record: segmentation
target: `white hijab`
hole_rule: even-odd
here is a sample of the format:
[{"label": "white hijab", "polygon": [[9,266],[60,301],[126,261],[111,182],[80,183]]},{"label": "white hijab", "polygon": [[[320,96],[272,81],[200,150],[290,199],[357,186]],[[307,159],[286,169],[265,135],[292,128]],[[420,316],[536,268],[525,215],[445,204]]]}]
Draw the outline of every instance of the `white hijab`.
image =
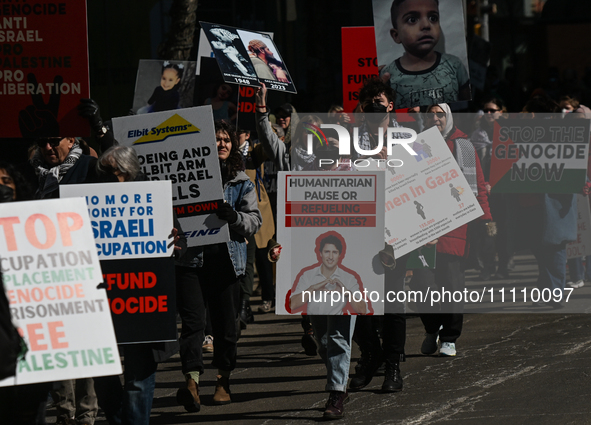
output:
[{"label": "white hijab", "polygon": [[433,106],[438,106],[445,112],[446,116],[446,125],[442,134],[443,138],[447,140],[448,135],[453,131],[454,125],[452,113],[450,108],[448,104],[446,103],[442,103],[440,104],[432,105],[428,108],[428,112]]}]

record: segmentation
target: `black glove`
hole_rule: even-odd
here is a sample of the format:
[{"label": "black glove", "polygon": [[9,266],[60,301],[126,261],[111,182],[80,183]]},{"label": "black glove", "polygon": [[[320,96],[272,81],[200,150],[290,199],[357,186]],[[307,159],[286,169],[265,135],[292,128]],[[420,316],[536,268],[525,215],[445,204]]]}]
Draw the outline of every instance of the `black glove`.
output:
[{"label": "black glove", "polygon": [[229,203],[225,202],[220,204],[217,211],[215,212],[218,218],[226,221],[230,224],[235,223],[238,219],[238,215],[236,211],[232,207]]},{"label": "black glove", "polygon": [[81,99],[78,107],[78,111],[80,116],[88,119],[91,127],[95,132],[100,132],[103,126],[103,122],[100,113],[99,105],[92,99]]}]

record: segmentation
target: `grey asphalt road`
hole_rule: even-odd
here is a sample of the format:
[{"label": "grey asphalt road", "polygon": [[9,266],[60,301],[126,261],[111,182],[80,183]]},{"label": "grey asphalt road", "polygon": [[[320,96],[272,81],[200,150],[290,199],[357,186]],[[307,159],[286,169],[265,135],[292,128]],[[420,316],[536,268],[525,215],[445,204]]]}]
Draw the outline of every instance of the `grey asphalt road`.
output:
[{"label": "grey asphalt road", "polygon": [[[425,332],[418,317],[408,317],[407,326],[406,362],[401,364],[405,390],[396,394],[380,394],[383,375],[381,371],[364,390],[351,394],[351,400],[346,406],[346,417],[339,423],[354,424],[398,424],[409,425],[438,424],[483,425],[514,424],[591,424],[591,317],[585,314],[566,314],[559,310],[531,307],[521,314],[510,313],[516,307],[508,302],[502,314],[465,314],[463,334],[457,342],[458,356],[451,358],[420,355],[419,350]],[[209,366],[201,379],[202,408],[199,413],[187,413],[175,402],[175,394],[182,382],[178,354],[159,366],[151,424],[311,424],[321,420],[323,408],[327,395],[324,391],[326,372],[320,357],[306,357],[300,344],[301,328],[297,318],[268,314],[256,316],[256,322],[243,332],[238,348],[238,365],[231,378],[232,404],[224,406],[212,406],[216,371]],[[502,285],[532,288],[537,274],[531,255],[517,258],[515,271],[508,280],[486,282],[497,289]],[[573,293],[572,300],[582,306],[590,304],[591,286],[587,284]],[[482,287],[475,272],[467,272],[467,287]],[[352,357],[357,360],[359,353],[356,346]],[[107,424],[100,417],[96,425]],[[210,363],[211,355],[205,355],[206,363]],[[49,420],[55,412],[49,410]]]}]

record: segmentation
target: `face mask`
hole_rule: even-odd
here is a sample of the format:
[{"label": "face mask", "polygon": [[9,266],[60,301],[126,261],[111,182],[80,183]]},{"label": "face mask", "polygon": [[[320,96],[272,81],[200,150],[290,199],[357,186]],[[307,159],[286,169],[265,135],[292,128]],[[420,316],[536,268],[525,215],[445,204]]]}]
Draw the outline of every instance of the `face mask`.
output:
[{"label": "face mask", "polygon": [[386,117],[388,113],[387,111],[387,107],[380,103],[373,103],[364,107],[364,112],[369,113],[365,115],[366,120],[372,123],[379,123],[383,121]]}]

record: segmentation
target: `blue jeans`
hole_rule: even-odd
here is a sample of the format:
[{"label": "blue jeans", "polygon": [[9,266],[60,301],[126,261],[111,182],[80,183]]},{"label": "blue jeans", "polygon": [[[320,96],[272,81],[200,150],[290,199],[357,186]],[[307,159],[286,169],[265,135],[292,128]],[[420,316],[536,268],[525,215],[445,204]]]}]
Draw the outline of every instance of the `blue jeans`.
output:
[{"label": "blue jeans", "polygon": [[575,258],[567,260],[569,271],[569,275],[570,281],[575,282],[579,282],[577,281],[582,280],[586,279],[584,278],[585,270],[583,264],[583,257],[579,258]]},{"label": "blue jeans", "polygon": [[319,348],[319,353],[321,357],[325,362],[327,373],[327,383],[325,389],[327,391],[334,391],[345,392],[347,387],[349,373],[351,354],[351,344],[355,326],[356,316],[340,315],[333,315],[329,316],[323,315],[318,316],[312,315],[310,317],[314,330],[314,335]]},{"label": "blue jeans", "polygon": [[558,288],[564,291],[566,280],[566,251],[565,244],[557,245],[542,245],[531,248],[538,264],[539,274],[537,285],[540,290],[547,288],[551,290]]},{"label": "blue jeans", "polygon": [[124,384],[122,388],[119,376],[111,376],[95,378],[95,387],[98,397],[99,404],[103,409],[110,425],[149,425],[150,417],[155,386],[155,377],[157,364],[153,357],[151,344],[131,344],[124,347]]}]

